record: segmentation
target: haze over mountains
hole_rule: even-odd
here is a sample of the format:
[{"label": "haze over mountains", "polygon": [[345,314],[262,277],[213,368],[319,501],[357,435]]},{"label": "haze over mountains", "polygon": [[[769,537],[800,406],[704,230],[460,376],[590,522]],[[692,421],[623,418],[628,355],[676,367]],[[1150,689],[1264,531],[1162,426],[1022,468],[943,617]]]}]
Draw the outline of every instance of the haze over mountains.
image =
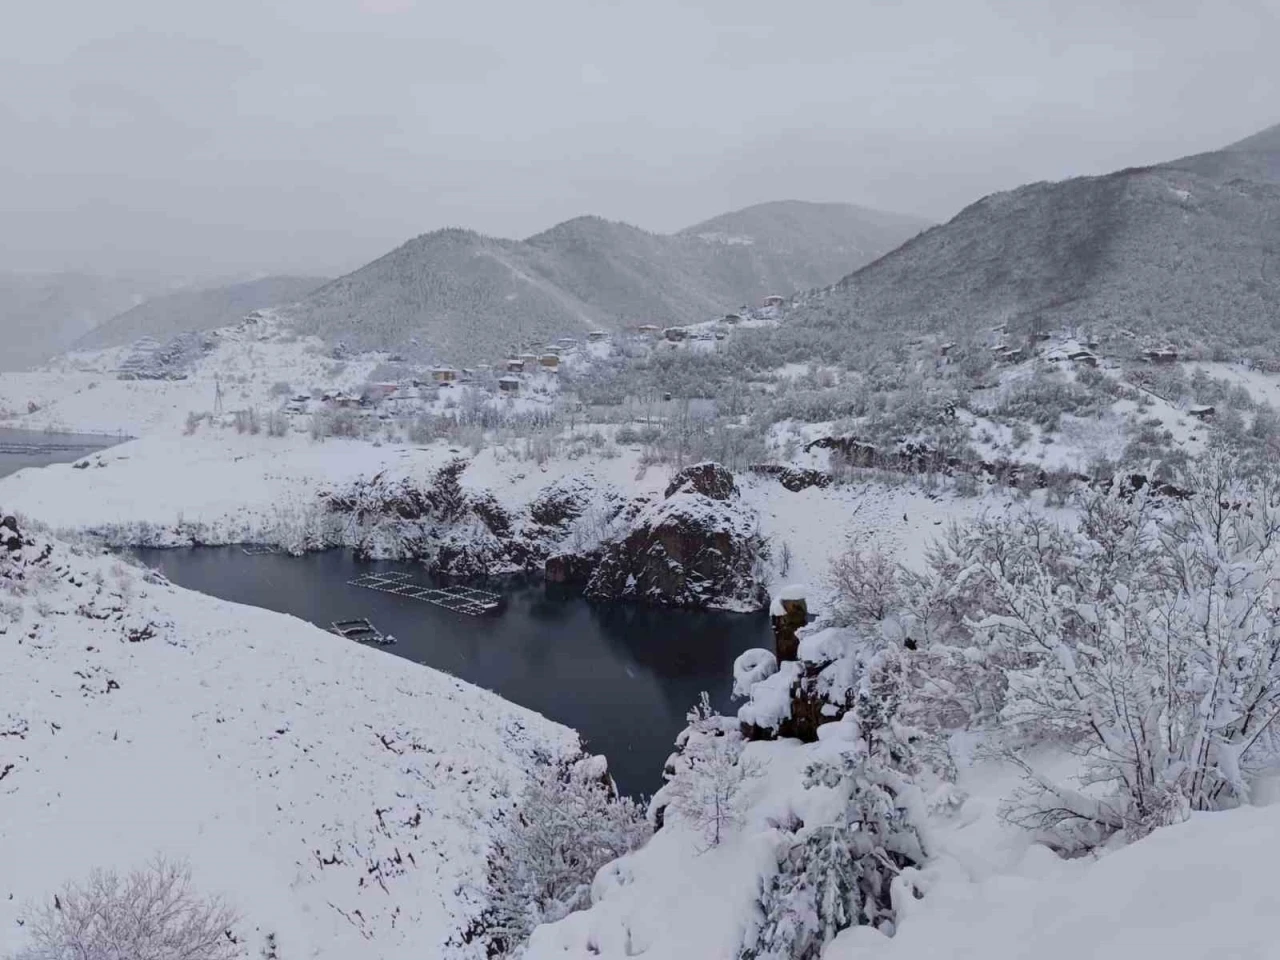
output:
[{"label": "haze over mountains", "polygon": [[522,241],[492,238],[456,228],[421,235],[363,268],[330,283],[288,311],[301,330],[356,348],[410,348],[453,362],[467,362],[558,335],[642,323],[669,325],[704,320],[772,293],[787,294],[829,282],[900,244],[926,226],[923,221],[844,204],[819,204],[792,201],[764,204],[715,218],[669,236],[594,217],[579,217]]},{"label": "haze over mountains", "polygon": [[85,332],[119,312],[129,308],[160,288],[157,282],[134,277],[110,277],[78,272],[40,273],[0,273],[0,369],[21,369],[68,347]]},{"label": "haze over mountains", "polygon": [[203,289],[181,290],[149,299],[98,325],[78,339],[74,345],[75,349],[91,349],[128,344],[144,337],[162,338],[234,324],[253,310],[293,303],[325,283],[324,278],[308,277],[273,276],[250,281]]},{"label": "haze over mountains", "polygon": [[795,322],[872,331],[945,331],[949,336],[1008,321],[1011,327],[1082,325],[1104,332],[1121,328],[1145,336],[1236,348],[1274,344],[1280,339],[1280,129],[1279,125],[1218,151],[1107,175],[1033,184],[983,198],[956,216],[804,301]]}]

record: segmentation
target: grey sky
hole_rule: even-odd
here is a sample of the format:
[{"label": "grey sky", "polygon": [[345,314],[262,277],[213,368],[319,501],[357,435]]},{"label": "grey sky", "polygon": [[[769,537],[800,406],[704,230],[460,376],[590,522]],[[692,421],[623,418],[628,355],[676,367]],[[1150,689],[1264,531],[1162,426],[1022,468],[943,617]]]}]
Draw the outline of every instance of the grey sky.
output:
[{"label": "grey sky", "polygon": [[356,265],[421,232],[452,224],[519,237],[580,213],[595,213],[663,231],[767,198],[843,200],[942,219],[983,194],[1030,180],[1097,172],[1217,147],[1280,120],[1280,0],[906,0],[464,0],[11,0],[0,46],[0,269],[154,269],[213,274],[258,270],[331,271]]}]

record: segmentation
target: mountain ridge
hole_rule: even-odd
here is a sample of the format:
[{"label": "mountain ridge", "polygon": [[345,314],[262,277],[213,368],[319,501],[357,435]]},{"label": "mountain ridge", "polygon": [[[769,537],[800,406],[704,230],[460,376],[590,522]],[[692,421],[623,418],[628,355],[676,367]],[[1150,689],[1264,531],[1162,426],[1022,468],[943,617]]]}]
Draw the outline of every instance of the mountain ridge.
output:
[{"label": "mountain ridge", "polygon": [[1039,326],[1079,326],[1237,348],[1280,348],[1280,128],[1271,128],[1220,151],[1094,176],[1028,184],[981,198],[944,224],[933,227],[835,283],[799,298],[794,323],[827,327],[972,335],[984,327],[1008,323],[1014,331]]},{"label": "mountain ridge", "polygon": [[[462,228],[447,228],[420,235],[357,270],[322,287],[286,313],[300,330],[358,349],[402,349],[454,363],[490,358],[508,350],[593,328],[618,329],[631,324],[673,325],[703,320],[774,293],[787,294],[831,281],[901,242],[922,227],[923,221],[847,205],[782,201],[732,212],[672,234],[653,233],[629,224],[589,215],[572,218],[521,240],[490,237]],[[749,243],[699,236],[709,224],[733,227],[734,221],[747,221]],[[806,242],[805,217],[822,222]]]}]

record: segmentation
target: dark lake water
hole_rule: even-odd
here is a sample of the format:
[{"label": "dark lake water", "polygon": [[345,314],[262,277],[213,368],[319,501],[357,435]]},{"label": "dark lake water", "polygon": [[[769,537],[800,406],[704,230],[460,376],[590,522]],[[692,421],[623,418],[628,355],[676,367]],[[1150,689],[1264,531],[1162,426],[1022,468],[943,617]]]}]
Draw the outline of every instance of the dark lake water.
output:
[{"label": "dark lake water", "polygon": [[99,435],[84,435],[64,433],[49,433],[0,427],[0,478],[28,467],[40,467],[55,463],[73,462],[89,454],[117,443],[121,439]]},{"label": "dark lake water", "polygon": [[622,791],[649,795],[662,785],[661,770],[690,709],[704,689],[722,710],[730,710],[731,662],[745,649],[774,644],[767,616],[684,611],[593,603],[541,581],[504,582],[479,585],[504,595],[505,605],[500,613],[480,618],[454,613],[430,604],[349,585],[351,578],[375,570],[404,570],[421,582],[431,582],[420,568],[403,564],[359,562],[343,550],[294,558],[281,555],[248,556],[239,547],[133,551],[141,561],[159,569],[174,582],[200,592],[293,615],[326,628],[335,620],[366,617],[399,642],[379,649],[448,672],[578,730],[591,752],[604,754]]}]

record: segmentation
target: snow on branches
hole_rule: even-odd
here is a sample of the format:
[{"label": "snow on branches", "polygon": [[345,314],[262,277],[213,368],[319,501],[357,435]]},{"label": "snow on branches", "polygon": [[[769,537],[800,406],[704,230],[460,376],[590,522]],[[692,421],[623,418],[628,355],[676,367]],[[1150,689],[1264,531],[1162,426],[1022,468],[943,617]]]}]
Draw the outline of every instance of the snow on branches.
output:
[{"label": "snow on branches", "polygon": [[[1084,849],[1117,834],[1132,839],[1197,810],[1215,810],[1248,802],[1251,779],[1280,762],[1280,642],[1276,589],[1280,568],[1280,515],[1274,506],[1277,492],[1265,479],[1241,479],[1232,459],[1220,455],[1208,457],[1180,479],[1186,498],[1165,499],[1139,491],[1123,497],[1093,491],[1083,496],[1078,523],[1065,526],[1029,512],[1015,521],[986,519],[950,532],[931,554],[928,574],[899,578],[904,611],[899,619],[917,640],[915,701],[940,726],[969,725],[999,730],[1008,756],[1024,769],[1026,785],[1006,806],[1006,815],[1061,849]],[[1026,748],[1047,740],[1068,747],[1081,757],[1078,785],[1060,782],[1035,769]]]}]

